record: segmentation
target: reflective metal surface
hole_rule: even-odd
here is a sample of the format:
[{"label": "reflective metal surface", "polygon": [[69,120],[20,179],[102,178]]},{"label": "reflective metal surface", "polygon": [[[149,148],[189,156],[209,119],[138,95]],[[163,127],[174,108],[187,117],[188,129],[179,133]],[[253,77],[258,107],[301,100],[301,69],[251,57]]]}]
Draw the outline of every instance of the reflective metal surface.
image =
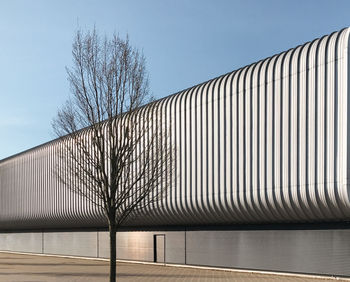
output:
[{"label": "reflective metal surface", "polygon": [[[164,121],[171,126],[170,135],[177,149],[176,168],[172,176],[169,196],[160,203],[153,204],[143,215],[131,220],[126,224],[134,226],[169,225],[194,225],[251,223],[342,221],[350,219],[348,147],[349,141],[349,29],[345,29],[289,50],[188,89],[158,101]],[[106,223],[101,212],[92,206],[89,202],[62,185],[52,172],[57,162],[56,150],[63,145],[56,140],[4,160],[0,161],[0,229],[36,229],[84,227],[105,227]]]}]

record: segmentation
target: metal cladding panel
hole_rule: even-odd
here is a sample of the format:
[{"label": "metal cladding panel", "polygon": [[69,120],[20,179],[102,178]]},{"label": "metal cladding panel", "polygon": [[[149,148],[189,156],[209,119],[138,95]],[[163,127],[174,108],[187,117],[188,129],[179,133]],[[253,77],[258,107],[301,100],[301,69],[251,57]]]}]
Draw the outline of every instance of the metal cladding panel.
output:
[{"label": "metal cladding panel", "polygon": [[[169,193],[168,197],[150,207],[140,216],[127,222],[133,226],[255,223],[345,221],[350,219],[350,208],[348,184],[349,172],[349,101],[348,97],[349,29],[345,29],[219,77],[158,101],[164,123],[168,125],[168,133],[176,149],[175,168],[170,176]],[[107,226],[102,213],[59,181],[52,172],[59,161],[55,152],[64,145],[56,140],[0,162],[0,229],[94,227]],[[139,112],[147,119],[151,109],[147,106]],[[59,167],[64,167],[65,163],[59,163]],[[88,131],[85,139],[90,140]]]},{"label": "metal cladding panel", "polygon": [[98,254],[98,237],[96,232],[48,232],[42,234],[43,238],[42,245],[43,253],[50,254],[78,255],[79,256],[96,257]]},{"label": "metal cladding panel", "polygon": [[41,253],[43,250],[43,235],[41,232],[37,232],[33,233],[26,232],[24,233],[4,233],[0,234],[0,249],[3,251],[7,251],[28,252]]},{"label": "metal cladding panel", "polygon": [[11,229],[65,228],[99,227],[106,225],[101,213],[98,215],[91,212],[95,209],[90,205],[86,199],[81,197],[62,184],[56,176],[55,171],[56,165],[63,166],[56,153],[58,147],[63,145],[58,142],[52,142],[29,151],[12,158],[6,159],[0,163],[0,189],[1,193],[0,202],[0,229],[6,230]]},{"label": "metal cladding panel", "polygon": [[277,271],[350,276],[349,262],[350,248],[349,236],[350,230],[253,230],[219,231],[186,231],[186,264],[199,265],[266,270]]}]

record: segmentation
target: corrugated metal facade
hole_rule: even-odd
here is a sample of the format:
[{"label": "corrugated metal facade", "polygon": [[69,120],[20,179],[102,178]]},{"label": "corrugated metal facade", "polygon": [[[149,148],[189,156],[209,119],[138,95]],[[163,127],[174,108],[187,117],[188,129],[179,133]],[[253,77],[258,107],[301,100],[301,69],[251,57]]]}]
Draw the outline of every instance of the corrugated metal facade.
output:
[{"label": "corrugated metal facade", "polygon": [[[170,195],[160,204],[151,208],[153,212],[127,224],[136,226],[155,225],[232,224],[236,223],[345,221],[350,219],[350,206],[348,185],[349,129],[348,69],[349,65],[349,28],[329,35],[222,76],[158,101],[163,117],[171,126],[170,134],[177,148],[176,166],[169,189]],[[0,228],[6,229],[87,227],[102,227],[106,224],[101,213],[92,207],[88,202],[64,187],[52,174],[57,158],[55,152],[61,144],[56,140],[0,162]]]}]

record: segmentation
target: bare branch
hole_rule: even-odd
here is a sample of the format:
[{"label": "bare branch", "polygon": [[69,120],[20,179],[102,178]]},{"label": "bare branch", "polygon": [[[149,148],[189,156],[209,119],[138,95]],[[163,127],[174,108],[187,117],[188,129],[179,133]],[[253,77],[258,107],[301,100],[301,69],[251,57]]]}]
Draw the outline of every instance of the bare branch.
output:
[{"label": "bare branch", "polygon": [[56,168],[56,174],[66,189],[70,189],[103,211],[110,224],[113,224],[116,228],[138,215],[140,211],[152,214],[161,208],[168,184],[174,161],[172,143],[167,134],[169,124],[164,123],[159,104],[153,103],[145,107],[141,107],[149,97],[149,87],[144,55],[130,45],[129,38],[122,39],[116,34],[110,40],[106,37],[101,39],[95,30],[85,33],[78,31],[73,44],[73,67],[66,69],[72,92],[72,97],[58,112],[53,122],[54,131],[61,139],[63,145],[58,153],[60,160]]}]

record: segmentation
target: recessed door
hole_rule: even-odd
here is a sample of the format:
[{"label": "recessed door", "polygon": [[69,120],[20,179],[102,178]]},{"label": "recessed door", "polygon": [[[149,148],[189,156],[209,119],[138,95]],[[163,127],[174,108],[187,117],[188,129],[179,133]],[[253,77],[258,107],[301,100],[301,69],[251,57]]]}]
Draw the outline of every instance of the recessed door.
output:
[{"label": "recessed door", "polygon": [[165,263],[165,235],[163,234],[156,234],[158,235],[154,235],[154,262],[161,263]]}]

